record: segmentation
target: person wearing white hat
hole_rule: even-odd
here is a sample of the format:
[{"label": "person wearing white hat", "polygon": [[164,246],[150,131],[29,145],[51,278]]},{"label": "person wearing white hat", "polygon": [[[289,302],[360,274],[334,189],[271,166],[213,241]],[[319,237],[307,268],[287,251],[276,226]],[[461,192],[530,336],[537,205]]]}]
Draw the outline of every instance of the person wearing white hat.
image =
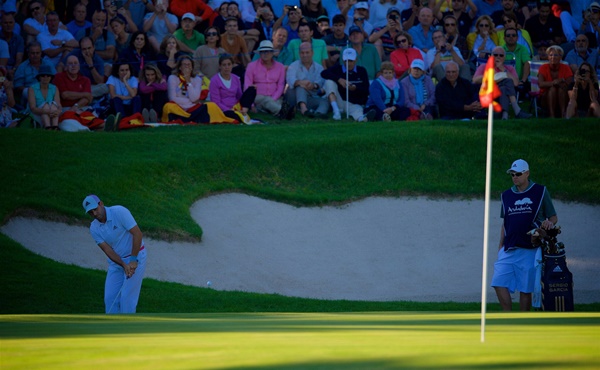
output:
[{"label": "person wearing white hat", "polygon": [[405,104],[406,107],[419,111],[421,119],[431,120],[436,111],[435,104],[435,87],[430,76],[426,73],[424,60],[416,59],[412,61],[409,71],[408,77],[401,80],[400,84],[404,90]]},{"label": "person wearing white hat", "polygon": [[590,5],[586,11],[585,11],[579,34],[584,34],[588,35],[588,38],[592,38],[592,34],[594,38],[589,40],[590,44],[593,48],[594,44],[596,47],[600,45],[600,3],[595,1],[590,4]]},{"label": "person wearing white hat", "polygon": [[176,30],[173,35],[179,42],[180,50],[190,54],[194,53],[197,48],[205,44],[205,36],[201,33],[195,30],[196,23],[196,19],[194,14],[188,12],[184,14],[181,20],[181,27]]},{"label": "person wearing white hat", "polygon": [[263,111],[283,119],[291,119],[293,110],[289,106],[283,96],[286,81],[285,78],[285,66],[281,63],[274,60],[274,50],[273,43],[268,40],[262,40],[257,50],[260,55],[259,59],[248,64],[245,74],[244,85],[244,92],[251,86],[255,86],[257,93],[255,100],[256,108]]},{"label": "person wearing white hat", "polygon": [[342,116],[341,113],[346,111],[355,121],[363,121],[367,118],[363,114],[363,106],[366,104],[369,93],[369,80],[366,68],[356,65],[357,57],[357,52],[352,48],[348,48],[343,51],[342,56],[343,63],[331,67],[323,71],[320,75],[326,80],[323,88],[333,110],[333,120],[341,120]]},{"label": "person wearing white hat", "polygon": [[146,265],[146,251],[142,232],[128,209],[119,205],[108,207],[95,195],[91,194],[84,199],[82,204],[85,212],[94,218],[90,226],[90,232],[95,242],[107,256],[109,265],[105,285],[105,292],[104,296],[105,310],[106,314],[128,314],[135,313],[140,293]]},{"label": "person wearing white hat", "polygon": [[526,233],[535,228],[553,229],[558,220],[550,195],[546,187],[535,183],[529,179],[530,174],[528,163],[522,159],[517,159],[506,172],[512,177],[513,186],[501,194],[501,216],[503,220],[501,231],[498,254],[498,258],[494,265],[494,273],[491,284],[495,291],[503,311],[510,311],[512,307],[512,295],[517,289],[520,293],[520,311],[530,311],[532,303],[532,295],[536,281],[536,254],[539,248],[532,244],[531,236]]}]

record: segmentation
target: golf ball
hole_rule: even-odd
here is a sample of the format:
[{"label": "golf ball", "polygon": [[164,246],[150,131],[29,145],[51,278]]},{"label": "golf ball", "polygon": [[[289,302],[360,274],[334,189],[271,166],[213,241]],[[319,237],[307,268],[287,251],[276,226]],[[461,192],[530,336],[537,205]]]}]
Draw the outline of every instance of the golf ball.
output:
[{"label": "golf ball", "polygon": [[206,285],[208,285],[206,286],[210,288],[212,286],[212,282],[211,281],[207,281]]}]

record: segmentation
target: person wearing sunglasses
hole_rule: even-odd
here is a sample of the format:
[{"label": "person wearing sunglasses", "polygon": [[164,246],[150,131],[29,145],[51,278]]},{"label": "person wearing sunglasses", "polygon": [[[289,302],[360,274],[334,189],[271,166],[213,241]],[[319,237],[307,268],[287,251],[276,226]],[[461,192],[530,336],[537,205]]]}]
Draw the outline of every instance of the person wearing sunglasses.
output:
[{"label": "person wearing sunglasses", "polygon": [[554,45],[546,49],[549,62],[541,66],[538,72],[538,84],[540,88],[541,107],[546,110],[551,118],[564,118],[568,101],[568,87],[573,81],[573,74],[571,69],[568,65],[561,63],[564,52],[560,46]]},{"label": "person wearing sunglasses", "polygon": [[569,101],[566,112],[566,119],[576,116],[583,117],[600,117],[600,103],[598,99],[598,94],[599,88],[598,81],[598,77],[595,70],[591,64],[587,62],[583,62],[576,72],[574,82],[569,92]]},{"label": "person wearing sunglasses", "polygon": [[403,31],[395,37],[395,41],[396,49],[390,55],[390,60],[394,67],[395,75],[396,78],[403,78],[409,69],[412,62],[416,59],[424,59],[420,50],[413,47],[412,40],[412,36],[408,33]]},{"label": "person wearing sunglasses", "polygon": [[446,17],[454,16],[456,30],[464,39],[469,34],[475,17],[477,13],[477,7],[472,0],[452,0],[452,10],[444,12],[440,11],[441,7],[444,2],[439,1],[434,9],[434,13],[437,19],[443,23],[446,30],[445,22]]},{"label": "person wearing sunglasses", "polygon": [[486,15],[477,18],[474,32],[470,33],[467,37],[467,44],[474,58],[482,58],[489,54],[493,48],[499,44],[498,39],[494,24],[490,17]]},{"label": "person wearing sunglasses", "polygon": [[508,15],[514,15],[517,19],[517,25],[523,26],[525,22],[525,18],[521,12],[516,12],[515,10],[516,0],[502,0],[501,5],[502,3],[502,9],[494,12],[491,15],[492,20],[497,27],[497,30],[503,28],[503,18]]},{"label": "person wearing sunglasses", "polygon": [[446,39],[448,43],[455,47],[459,50],[463,60],[468,60],[470,52],[467,44],[466,37],[465,37],[468,33],[464,36],[460,33],[459,28],[459,23],[454,15],[448,14],[442,19],[443,31]]},{"label": "person wearing sunglasses", "polygon": [[44,4],[39,0],[34,0],[29,3],[28,10],[29,18],[26,19],[23,24],[23,34],[26,39],[26,44],[36,40],[37,35],[47,29],[45,14],[46,16],[46,9]]},{"label": "person wearing sunglasses", "polygon": [[530,58],[534,56],[534,49],[532,41],[528,31],[524,29],[518,24],[518,20],[515,14],[507,14],[503,16],[502,20],[504,27],[497,31],[499,44],[500,46],[504,46],[507,41],[505,39],[505,33],[507,29],[511,28],[516,30],[517,36],[514,41],[518,44],[523,46],[527,51]]},{"label": "person wearing sunglasses", "polygon": [[530,66],[528,62],[532,60],[530,53],[523,45],[517,42],[518,36],[518,30],[514,28],[507,28],[501,32],[503,32],[503,41],[501,44],[505,52],[508,61],[509,56],[513,59],[515,64],[514,66],[519,79],[519,89],[522,91],[529,91],[529,85],[528,78],[530,74]]},{"label": "person wearing sunglasses", "polygon": [[554,228],[558,220],[557,214],[547,188],[530,180],[529,164],[524,159],[517,159],[506,172],[511,176],[513,185],[510,189],[503,192],[501,196],[501,218],[503,219],[497,260],[494,265],[494,273],[492,278],[491,285],[495,290],[499,302],[503,311],[512,311],[512,301],[511,294],[518,290],[520,311],[530,311],[532,304],[532,294],[535,290],[536,280],[536,256],[541,254],[540,248],[533,245],[528,232],[535,228],[541,228],[547,230]]},{"label": "person wearing sunglasses", "polygon": [[[505,60],[505,50],[501,47],[497,47],[492,50],[495,65],[494,70],[495,75],[494,78],[502,94],[497,100],[502,108],[502,120],[508,119],[509,115],[509,108],[512,106],[516,118],[523,119],[531,118],[531,114],[527,113],[521,109],[516,98],[516,88],[519,84],[519,81],[517,73],[514,67],[504,64]],[[472,81],[475,84],[482,84],[486,64],[482,64],[477,68]]]},{"label": "person wearing sunglasses", "polygon": [[[592,2],[589,8],[584,12],[584,17],[578,34],[587,34],[590,38],[590,44],[596,46],[600,45],[600,3],[596,2]],[[592,41],[592,36],[593,34],[594,38]]]},{"label": "person wearing sunglasses", "polygon": [[220,47],[220,34],[217,27],[213,26],[208,28],[205,32],[205,36],[206,44],[200,46],[195,50],[193,55],[194,67],[194,74],[196,75],[201,74],[210,79],[219,72],[219,55],[227,53],[224,49]]}]

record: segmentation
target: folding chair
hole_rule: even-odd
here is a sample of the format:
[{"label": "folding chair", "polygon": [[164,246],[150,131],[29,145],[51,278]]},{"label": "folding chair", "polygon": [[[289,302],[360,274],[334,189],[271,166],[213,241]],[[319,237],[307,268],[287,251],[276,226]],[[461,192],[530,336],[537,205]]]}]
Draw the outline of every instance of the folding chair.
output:
[{"label": "folding chair", "polygon": [[529,96],[531,100],[530,111],[531,113],[531,107],[533,107],[536,119],[538,116],[538,99],[540,94],[540,90],[538,82],[538,76],[539,68],[544,64],[549,63],[546,61],[528,61],[530,66],[530,70],[529,81],[531,85],[531,90],[530,88]]}]

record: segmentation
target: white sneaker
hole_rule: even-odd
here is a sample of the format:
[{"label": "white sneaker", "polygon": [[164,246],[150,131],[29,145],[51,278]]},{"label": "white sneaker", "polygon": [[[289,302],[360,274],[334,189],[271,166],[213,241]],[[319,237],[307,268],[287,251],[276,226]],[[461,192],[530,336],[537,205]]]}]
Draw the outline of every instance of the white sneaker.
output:
[{"label": "white sneaker", "polygon": [[250,124],[251,121],[249,116],[246,114],[242,114],[242,119],[243,123],[248,124]]},{"label": "white sneaker", "polygon": [[341,112],[337,111],[339,112],[334,112],[333,119],[337,121],[341,120],[342,116],[341,118]]},{"label": "white sneaker", "polygon": [[387,122],[391,121],[391,116],[389,114],[385,113],[384,113],[382,117],[382,120]]}]

